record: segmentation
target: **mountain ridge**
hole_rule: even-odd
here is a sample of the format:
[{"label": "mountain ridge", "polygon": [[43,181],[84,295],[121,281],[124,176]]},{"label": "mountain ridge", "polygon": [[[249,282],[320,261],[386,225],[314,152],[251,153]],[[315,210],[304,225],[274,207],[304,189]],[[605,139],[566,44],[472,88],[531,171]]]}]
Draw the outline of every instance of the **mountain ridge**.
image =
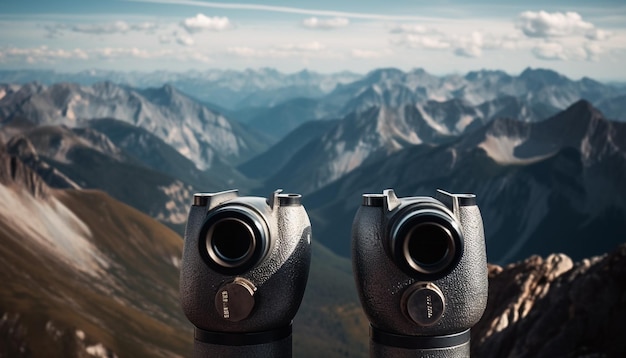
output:
[{"label": "mountain ridge", "polygon": [[[602,139],[624,144],[624,123],[607,121],[604,117],[593,117],[594,111],[566,112],[578,116],[578,122],[596,125],[580,126],[589,132],[577,132],[578,137],[561,141],[561,147],[553,147],[553,137],[562,135],[569,126],[568,122],[558,115],[540,123],[526,123],[508,119],[496,119],[485,127],[451,143],[437,146],[425,144],[410,146],[386,157],[362,166],[307,196],[307,205],[320,240],[336,252],[349,256],[349,227],[339,223],[350,222],[354,212],[349,204],[358,205],[361,193],[375,193],[393,187],[400,196],[433,195],[438,187],[453,192],[472,192],[476,194],[483,214],[487,239],[488,257],[492,262],[505,263],[535,254],[548,255],[561,247],[569,247],[566,252],[577,259],[588,253],[598,254],[620,242],[618,233],[626,229],[620,215],[626,215],[626,194],[620,183],[626,180],[626,153],[623,147],[604,143]],[[520,159],[514,155],[515,148],[526,144],[534,143],[545,151]],[[584,150],[585,138],[591,138],[598,150]],[[489,142],[490,128],[499,128],[499,135]],[[594,232],[601,233],[602,240],[586,241]],[[588,108],[588,102],[581,102],[570,109]],[[540,125],[542,129],[553,125],[550,132],[532,130]],[[515,237],[515,244],[508,241],[509,237]],[[522,139],[532,133],[542,134]]]},{"label": "mountain ridge", "polygon": [[[0,100],[0,117],[4,123],[17,116],[23,116],[37,123],[56,124],[64,124],[71,127],[80,127],[82,123],[91,119],[108,117],[122,120],[150,131],[174,147],[182,154],[194,161],[200,169],[209,169],[215,156],[220,156],[227,160],[240,161],[265,147],[265,143],[260,142],[239,123],[232,122],[167,85],[151,90],[136,90],[116,85],[111,82],[103,82],[87,87],[69,83],[56,84],[48,87],[35,84],[25,85],[6,93]],[[148,93],[147,98],[141,93]],[[4,84],[5,92],[8,86]]]},{"label": "mountain ridge", "polygon": [[[297,356],[366,356],[368,324],[356,299],[348,258],[350,225],[363,193],[377,193],[392,186],[399,196],[434,195],[436,187],[455,192],[474,192],[483,213],[489,259],[504,266],[490,266],[490,304],[482,322],[473,331],[472,352],[487,355],[570,355],[611,354],[623,350],[612,334],[622,332],[625,247],[603,257],[581,259],[608,251],[624,240],[626,203],[625,123],[609,121],[588,101],[580,101],[543,121],[535,120],[556,108],[511,95],[475,106],[462,98],[479,99],[492,92],[467,88],[447,99],[396,107],[410,95],[391,80],[396,77],[429,78],[425,71],[415,70],[409,75],[400,70],[384,69],[372,76],[398,93],[398,98],[376,83],[364,90],[394,104],[383,108],[356,101],[362,108],[336,121],[308,121],[259,157],[258,165],[296,161],[311,166],[327,162],[308,153],[326,145],[337,154],[366,142],[379,145],[367,158],[344,156],[341,163],[354,168],[304,195],[303,201],[313,224],[313,258],[309,285],[294,325],[294,351]],[[157,178],[217,185],[242,185],[231,164],[215,160],[211,169],[234,173],[211,183],[204,175],[219,175],[216,171],[191,170],[194,163],[175,154],[166,142],[144,128],[129,130],[131,123],[97,117],[86,126],[39,126],[21,116],[34,113],[35,106],[65,102],[76,86],[69,86],[2,124],[0,137],[6,144],[0,148],[0,239],[0,262],[5,269],[0,274],[6,288],[0,294],[0,356],[6,346],[10,355],[43,352],[57,356],[80,355],[176,356],[190,354],[192,330],[178,307],[177,297],[181,239],[154,219],[159,214],[146,209],[153,219],[97,190],[79,188],[91,181],[91,188],[107,189],[125,201],[143,192],[150,194],[138,202],[153,200]],[[194,187],[166,187],[172,200],[158,202],[158,210],[174,207],[180,224],[184,219]],[[283,168],[271,168],[256,179],[276,178],[272,191],[289,180],[293,187],[318,178],[303,170],[276,172]],[[479,71],[465,76],[496,85],[510,80],[497,71]],[[150,92],[156,98],[178,104],[175,86],[165,85]],[[45,86],[33,83],[22,86],[0,85],[0,104],[9,92],[24,87],[42,91]],[[105,82],[98,91],[111,98],[130,89]],[[464,84],[462,76],[449,76],[451,84]],[[591,301],[603,306],[599,314],[588,307]],[[252,180],[249,190],[268,194]],[[550,77],[554,74],[529,71],[528,76]],[[116,173],[117,180],[110,180],[103,169]],[[339,99],[326,108],[341,109]],[[582,79],[581,86],[593,87],[595,83]],[[497,118],[483,119],[482,113],[491,113]],[[190,170],[186,179],[174,175]],[[597,334],[583,328],[588,322]],[[363,132],[350,132],[355,128],[369,128]],[[429,91],[423,81],[423,89],[416,96]],[[141,102],[141,90],[133,90]],[[30,141],[29,130],[38,135]],[[360,133],[370,134],[363,142]],[[14,93],[16,99],[29,97]]]}]

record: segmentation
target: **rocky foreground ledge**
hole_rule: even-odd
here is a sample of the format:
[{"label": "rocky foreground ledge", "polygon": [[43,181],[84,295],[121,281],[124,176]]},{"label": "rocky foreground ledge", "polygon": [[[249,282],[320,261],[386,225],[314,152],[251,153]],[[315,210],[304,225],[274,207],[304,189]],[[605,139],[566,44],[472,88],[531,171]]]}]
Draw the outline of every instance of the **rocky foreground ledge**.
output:
[{"label": "rocky foreground ledge", "polygon": [[616,357],[626,355],[626,244],[622,244],[614,252],[575,263],[565,254],[553,254],[544,259],[538,256],[533,256],[521,262],[510,264],[503,268],[495,265],[489,265],[489,297],[486,311],[481,320],[472,330],[472,357]]}]

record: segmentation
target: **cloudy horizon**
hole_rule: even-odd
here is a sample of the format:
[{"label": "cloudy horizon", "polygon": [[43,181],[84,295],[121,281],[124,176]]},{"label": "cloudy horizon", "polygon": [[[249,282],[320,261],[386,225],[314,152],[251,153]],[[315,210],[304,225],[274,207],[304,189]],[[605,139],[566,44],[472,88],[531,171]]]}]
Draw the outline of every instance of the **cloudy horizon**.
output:
[{"label": "cloudy horizon", "polygon": [[574,79],[589,77],[601,80],[626,81],[626,5],[610,1],[600,1],[591,5],[562,1],[547,5],[533,0],[513,5],[484,0],[469,6],[457,1],[449,1],[442,5],[404,0],[385,5],[372,1],[363,1],[359,6],[321,1],[246,3],[210,2],[195,0],[58,1],[55,6],[41,0],[0,4],[0,69],[44,69],[67,72],[95,69],[123,71],[175,71],[222,69],[273,68],[290,74],[304,69],[325,73],[348,71],[365,73],[376,68],[393,67],[405,70],[422,68],[431,73],[441,75],[487,69],[517,74],[528,67],[552,69]]}]

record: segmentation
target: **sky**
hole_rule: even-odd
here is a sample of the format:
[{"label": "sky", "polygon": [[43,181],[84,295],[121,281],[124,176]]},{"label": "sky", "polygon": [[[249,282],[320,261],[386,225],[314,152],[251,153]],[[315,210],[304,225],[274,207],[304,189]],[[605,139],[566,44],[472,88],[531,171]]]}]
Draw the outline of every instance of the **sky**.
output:
[{"label": "sky", "polygon": [[376,68],[393,67],[405,70],[420,68],[437,75],[460,74],[479,69],[502,70],[516,75],[528,67],[553,69],[573,79],[585,76],[604,81],[626,81],[626,1],[584,1],[574,0],[544,1],[528,0],[523,2],[483,0],[473,2],[454,0],[343,1],[339,0],[238,2],[191,0],[0,0],[0,70],[23,69],[50,69],[60,72],[74,72],[92,69],[130,71],[236,69],[271,67],[288,74],[305,69],[325,73],[350,71],[364,74]]}]

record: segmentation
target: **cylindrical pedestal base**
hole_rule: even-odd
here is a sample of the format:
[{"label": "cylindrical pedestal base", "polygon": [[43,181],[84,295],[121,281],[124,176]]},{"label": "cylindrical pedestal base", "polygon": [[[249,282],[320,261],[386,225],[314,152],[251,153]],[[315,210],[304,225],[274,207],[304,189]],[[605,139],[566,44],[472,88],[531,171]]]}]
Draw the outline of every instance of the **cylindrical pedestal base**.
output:
[{"label": "cylindrical pedestal base", "polygon": [[251,333],[241,334],[210,332],[204,331],[196,328],[194,343],[193,358],[209,358],[216,357],[233,358],[237,357],[244,358],[269,357],[278,358],[292,358],[292,343],[291,326],[268,332]]},{"label": "cylindrical pedestal base", "polygon": [[420,336],[418,337],[397,335],[381,331],[371,327],[370,332],[370,358],[413,358],[417,357],[432,358],[466,358],[470,357],[470,330],[451,335],[428,337]]}]

